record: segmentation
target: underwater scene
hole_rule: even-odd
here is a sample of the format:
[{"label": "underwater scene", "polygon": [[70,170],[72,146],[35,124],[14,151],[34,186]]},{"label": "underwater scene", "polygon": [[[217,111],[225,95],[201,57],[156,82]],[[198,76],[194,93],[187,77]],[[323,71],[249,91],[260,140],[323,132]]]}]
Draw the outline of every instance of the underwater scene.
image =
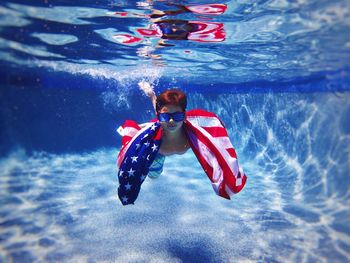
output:
[{"label": "underwater scene", "polygon": [[[346,0],[238,0],[234,1],[102,0],[86,1],[50,0],[3,0],[0,6],[0,262],[209,262],[350,262],[350,2]],[[215,113],[223,122],[247,179],[244,188],[229,200],[218,196],[192,150],[182,154],[166,156],[162,174],[156,179],[146,178],[134,204],[124,206],[118,196],[118,176],[117,157],[122,145],[122,138],[116,130],[128,119],[143,124],[156,117],[152,102],[138,86],[146,81],[157,95],[170,88],[178,88],[187,94],[187,109],[202,109]]]}]

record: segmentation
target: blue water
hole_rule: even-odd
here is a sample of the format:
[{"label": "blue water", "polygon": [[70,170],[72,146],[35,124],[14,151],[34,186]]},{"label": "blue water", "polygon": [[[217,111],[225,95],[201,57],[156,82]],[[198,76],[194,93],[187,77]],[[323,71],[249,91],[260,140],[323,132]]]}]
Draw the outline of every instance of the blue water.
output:
[{"label": "blue water", "polygon": [[[224,13],[216,16],[191,13],[164,16],[160,19],[180,19],[197,23],[220,23],[224,25],[225,39],[218,42],[201,42],[190,40],[166,40],[162,47],[160,36],[144,37],[136,29],[151,27],[154,21],[145,16],[157,10],[175,10],[176,6],[168,1],[1,1],[0,9],[0,262],[350,262],[350,1],[275,0],[263,1],[221,1],[228,6]],[[140,80],[150,81],[158,94],[169,87],[179,87],[188,94],[188,108],[202,108],[216,113],[224,122],[248,179],[246,187],[230,201],[216,196],[208,179],[191,151],[166,158],[163,175],[155,180],[146,180],[135,205],[123,207],[117,197],[116,158],[122,141],[115,129],[127,118],[143,123],[154,117],[149,99],[136,87]],[[141,41],[131,44],[121,43],[118,34],[139,37]],[[219,3],[214,1],[180,1],[184,5]],[[126,16],[119,15],[114,12],[127,12]]]}]

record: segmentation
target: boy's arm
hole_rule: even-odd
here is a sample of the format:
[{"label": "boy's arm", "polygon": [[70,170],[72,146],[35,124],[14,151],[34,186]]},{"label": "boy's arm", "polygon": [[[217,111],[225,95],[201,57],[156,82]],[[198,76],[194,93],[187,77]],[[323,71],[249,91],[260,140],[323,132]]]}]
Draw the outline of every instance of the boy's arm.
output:
[{"label": "boy's arm", "polygon": [[150,97],[154,110],[156,111],[156,102],[157,98],[152,86],[147,82],[143,80],[144,81],[139,82],[138,84],[140,89],[144,92],[146,96]]}]

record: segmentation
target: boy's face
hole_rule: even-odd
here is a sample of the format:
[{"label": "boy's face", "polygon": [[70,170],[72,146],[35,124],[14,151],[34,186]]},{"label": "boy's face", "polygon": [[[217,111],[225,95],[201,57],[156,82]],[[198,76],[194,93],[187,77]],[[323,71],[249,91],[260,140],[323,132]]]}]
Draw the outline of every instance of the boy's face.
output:
[{"label": "boy's face", "polygon": [[[160,121],[160,123],[163,129],[164,130],[168,132],[175,132],[179,130],[182,126],[183,125],[183,121],[176,122],[173,118],[170,118],[170,120],[166,122],[164,121]],[[160,109],[159,113],[170,113],[179,112],[183,112],[182,108],[180,106],[170,105],[165,105]]]}]

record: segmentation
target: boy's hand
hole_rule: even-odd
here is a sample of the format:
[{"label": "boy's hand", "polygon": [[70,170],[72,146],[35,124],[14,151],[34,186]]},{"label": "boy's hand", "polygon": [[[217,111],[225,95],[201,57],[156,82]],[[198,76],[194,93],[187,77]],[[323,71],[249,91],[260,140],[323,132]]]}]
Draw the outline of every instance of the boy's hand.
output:
[{"label": "boy's hand", "polygon": [[138,85],[141,91],[142,90],[147,96],[153,98],[151,97],[155,96],[155,93],[153,89],[153,86],[149,85],[151,84],[144,80],[143,80],[139,82]]}]

